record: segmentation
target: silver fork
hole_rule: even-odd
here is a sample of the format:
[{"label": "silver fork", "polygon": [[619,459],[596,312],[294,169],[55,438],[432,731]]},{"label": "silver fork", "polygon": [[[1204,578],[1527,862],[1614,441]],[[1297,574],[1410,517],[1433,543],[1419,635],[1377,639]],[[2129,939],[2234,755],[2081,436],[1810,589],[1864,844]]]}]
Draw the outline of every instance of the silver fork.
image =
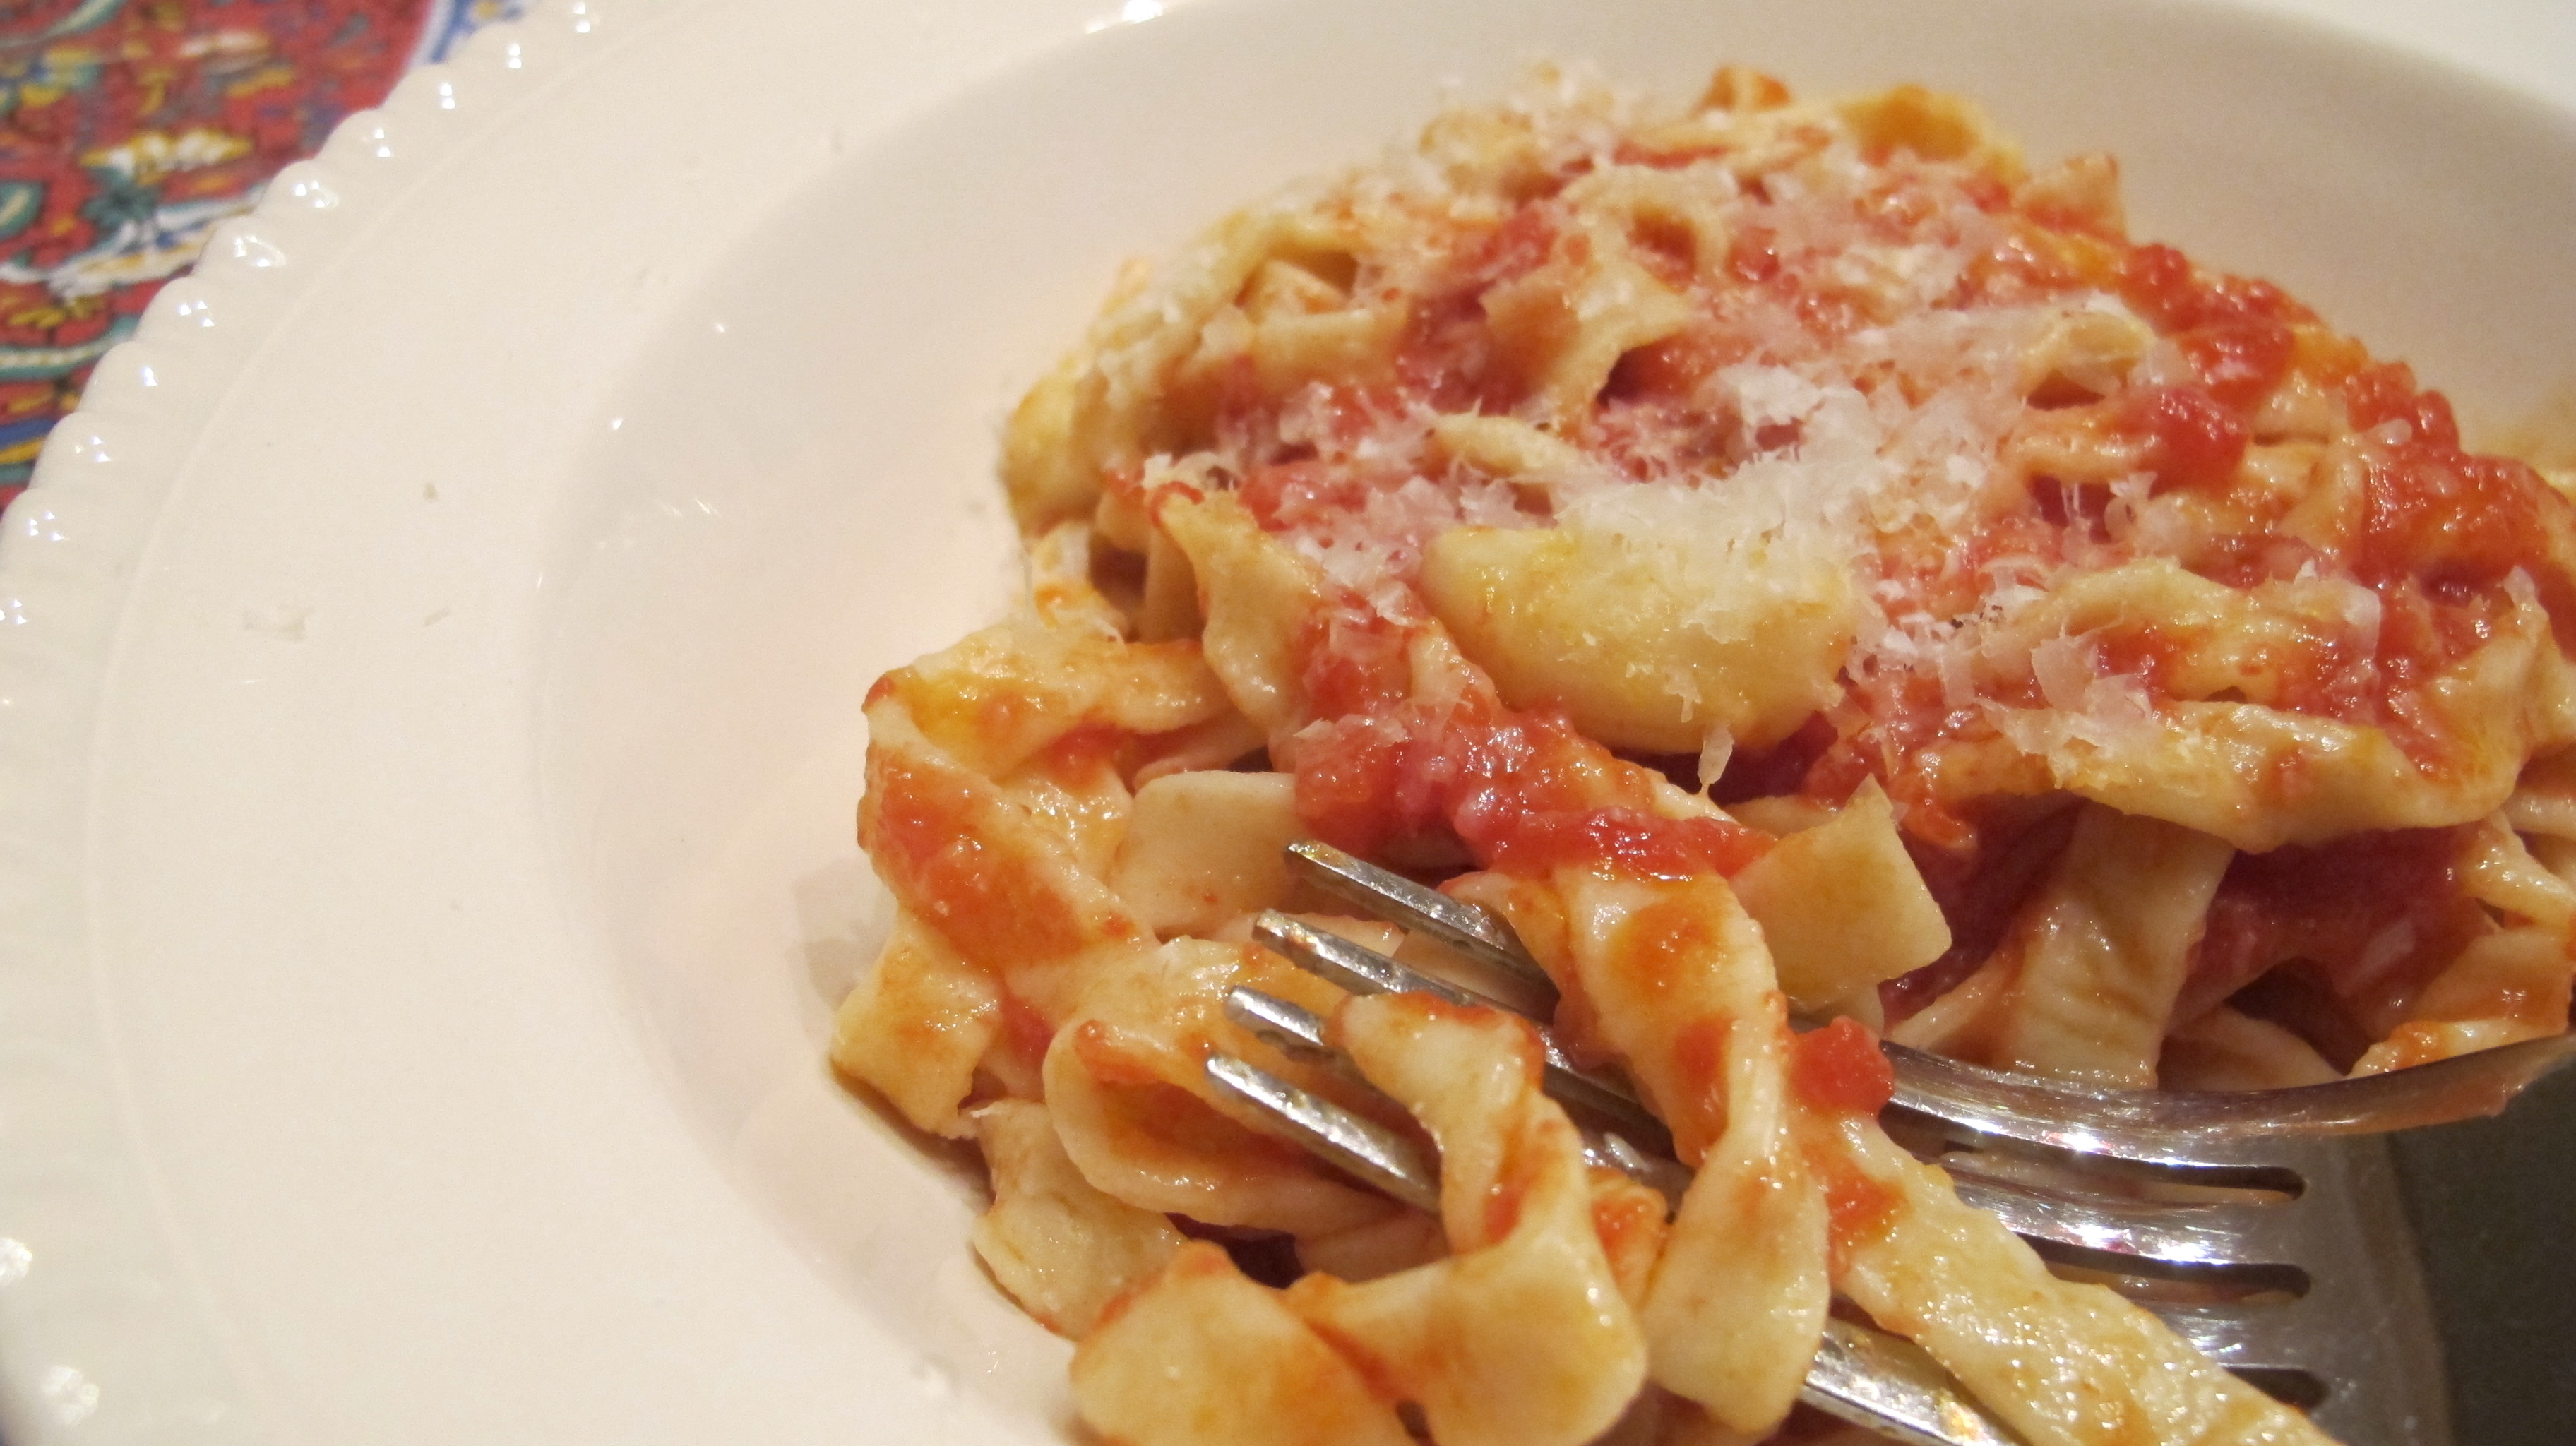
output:
[{"label": "silver fork", "polygon": [[[2576,1055],[2576,1039],[2561,1036],[2364,1079],[2258,1093],[2104,1092],[1969,1066],[1888,1044],[1898,1086],[1884,1121],[1913,1147],[1949,1168],[1963,1199],[1994,1212],[2053,1263],[2131,1293],[2224,1366],[2311,1414],[2332,1435],[2391,1446],[2445,1446],[2450,1441],[2438,1343],[2384,1146],[2362,1136],[2496,1112],[2525,1085]],[[1835,1320],[1806,1383],[1811,1405],[1920,1446],[2017,1440],[1909,1344]],[[1554,987],[1499,917],[1317,842],[1290,847],[1293,872],[1365,912],[1426,934],[1508,981],[1529,1014],[1543,1013]],[[1438,1171],[1403,1139],[1228,1056],[1210,1059],[1210,1078],[1328,1161],[1397,1198],[1436,1207]],[[1618,1079],[1577,1070],[1543,1028],[1547,1091],[1570,1109],[1596,1160],[1675,1195],[1688,1181],[1663,1126]],[[1288,958],[1353,992],[1428,992],[1462,1004],[1512,1008],[1494,997],[1420,972],[1275,912],[1257,922],[1256,937]],[[1228,1013],[1275,1048],[1330,1059],[1321,1019],[1283,1000],[1238,988]]]}]

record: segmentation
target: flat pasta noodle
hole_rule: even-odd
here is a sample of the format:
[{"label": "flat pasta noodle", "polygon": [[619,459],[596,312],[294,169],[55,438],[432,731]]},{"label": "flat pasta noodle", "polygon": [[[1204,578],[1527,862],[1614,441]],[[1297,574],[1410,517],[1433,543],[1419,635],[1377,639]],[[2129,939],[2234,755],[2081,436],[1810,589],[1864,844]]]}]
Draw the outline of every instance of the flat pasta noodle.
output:
[{"label": "flat pasta noodle", "polygon": [[1041,1078],[1065,1150],[1088,1179],[1123,1200],[1215,1225],[1304,1233],[1345,1229],[1378,1218],[1391,1208],[1380,1196],[1350,1186],[1294,1147],[1270,1138],[1207,1082],[1201,1063],[1213,1051],[1253,1056],[1323,1093],[1341,1093],[1318,1069],[1279,1058],[1222,1015],[1225,992],[1246,984],[1311,1006],[1331,991],[1257,949],[1183,938],[1099,963],[1084,982],[1082,1006],[1059,1026],[1045,1054]]},{"label": "flat pasta noodle", "polygon": [[[1597,1226],[1596,1192],[1571,1123],[1538,1090],[1540,1051],[1527,1025],[1487,1010],[1462,1011],[1426,998],[1404,996],[1351,1000],[1338,1011],[1334,1029],[1364,1073],[1411,1109],[1443,1148],[1442,1220],[1448,1255],[1359,1284],[1311,1273],[1283,1294],[1209,1283],[1207,1276],[1233,1267],[1185,1255],[1119,1307],[1076,1356],[1076,1385],[1086,1416],[1114,1436],[1139,1443],[1282,1438],[1296,1404],[1267,1382],[1284,1375],[1331,1379],[1339,1375],[1309,1360],[1311,1338],[1365,1383],[1388,1424],[1398,1401],[1416,1402],[1439,1439],[1479,1446],[1521,1442],[1582,1446],[1619,1417],[1643,1378],[1645,1347]],[[1156,1418],[1170,1407],[1132,1398],[1151,1394],[1172,1353],[1175,1315],[1205,1315],[1186,1351],[1219,1339],[1239,1320],[1267,1317],[1284,1341],[1275,1350],[1235,1358],[1228,1369],[1257,1384],[1225,1404],[1190,1403],[1195,1418],[1176,1433]],[[1300,1339],[1285,1322],[1298,1321],[1311,1335]]]},{"label": "flat pasta noodle", "polygon": [[1181,1249],[1185,1239],[1165,1215],[1127,1203],[1090,1184],[1066,1155],[1045,1105],[1007,1098],[981,1106],[974,1116],[975,1135],[991,1173],[994,1203],[976,1222],[971,1239],[977,1254],[994,1277],[1033,1318],[1060,1334],[1076,1338],[1088,1333],[1111,1302],[1140,1285]]},{"label": "flat pasta noodle", "polygon": [[1294,780],[1290,775],[1206,769],[1164,775],[1141,785],[1106,880],[1157,935],[1212,934],[1231,917],[1287,903],[1291,889],[1282,852],[1304,834],[1295,812]]},{"label": "flat pasta noodle", "polygon": [[1638,880],[1592,870],[1565,870],[1553,881],[1568,927],[1560,981],[1600,1041],[1674,1130],[1679,1154],[1698,1171],[1680,1207],[1642,1309],[1657,1382],[1737,1429],[1768,1428],[1793,1405],[1827,1312],[1826,1206],[1797,1149],[1787,1063],[1794,1045],[1761,935],[1722,879]]},{"label": "flat pasta noodle", "polygon": [[1286,1292],[1291,1307],[1357,1360],[1390,1396],[1418,1404],[1434,1437],[1466,1446],[1588,1442],[1617,1420],[1644,1377],[1646,1347],[1602,1237],[1600,1200],[1572,1124],[1539,1090],[1541,1054],[1529,1026],[1490,1010],[1461,1011],[1420,995],[1349,1000],[1335,1015],[1334,1034],[1367,1077],[1407,1107],[1438,1144],[1441,1162],[1441,1216],[1450,1251],[1445,1259],[1358,1285],[1311,1273]]},{"label": "flat pasta noodle", "polygon": [[2157,1064],[2208,908],[2234,852],[2223,840],[2156,819],[2124,815],[2092,803],[2085,806],[2058,867],[1981,970],[1996,982],[1982,1017],[1943,1041],[1947,1052],[2004,1069],[2127,1089],[2154,1086]]},{"label": "flat pasta noodle", "polygon": [[2208,1361],[2142,1309],[2102,1286],[2059,1280],[1994,1217],[1960,1203],[1945,1175],[1901,1151],[1869,1121],[1853,1119],[1825,1147],[1867,1203],[1847,1210],[1836,1242],[1845,1262],[1835,1282],[1879,1323],[1918,1343],[2034,1446],[2097,1446],[2141,1440],[2187,1443],[2322,1443],[2327,1439],[2303,1416]]},{"label": "flat pasta noodle", "polygon": [[974,1131],[960,1107],[975,1089],[977,1074],[1005,1028],[1000,991],[991,973],[970,963],[909,910],[899,910],[889,938],[874,964],[837,1008],[830,1058],[837,1069],[875,1090],[919,1130],[962,1139]]},{"label": "flat pasta noodle", "polygon": [[2175,1090],[2236,1091],[2295,1087],[2332,1082],[2340,1074],[2308,1043],[2281,1026],[2221,1005],[2167,1036],[2157,1069],[2160,1083]]},{"label": "flat pasta noodle", "polygon": [[1878,985],[1940,960],[1952,945],[1952,932],[1906,850],[1885,792],[1872,779],[1819,821],[1786,837],[1730,880],[1740,902],[1761,927],[1781,987],[1795,1010],[1811,1015],[1851,1014],[1874,1026],[1879,1022]]},{"label": "flat pasta noodle", "polygon": [[[1740,66],[1673,110],[1549,66],[1506,102],[1446,110],[1411,149],[1257,203],[1118,283],[1082,342],[1012,413],[1000,472],[1030,563],[1022,608],[872,688],[860,839],[897,906],[884,952],[835,1019],[832,1063],[920,1130],[978,1142],[993,1183],[973,1244],[1001,1288],[1077,1346],[1075,1404],[1106,1442],[1733,1445],[1781,1426],[1836,1299],[1919,1344],[2036,1446],[2313,1442],[2315,1429],[2105,1290],[2066,1282],[1875,1123],[1891,1083],[1874,1034],[1983,1062],[2114,1087],[2267,1088],[2406,1067],[2567,1027],[2576,872],[2576,504],[2528,465],[2464,449],[2447,403],[2277,289],[2129,239],[2114,161],[2090,154],[2035,171],[1973,103],[1911,87],[1816,103]],[[1623,1072],[1669,1127],[1692,1180],[1678,1205],[1585,1159],[1522,1021],[1416,998],[1352,1000],[1253,942],[1252,916],[1271,908],[1442,971],[1461,961],[1388,923],[1339,917],[1289,876],[1280,849],[1303,836],[1331,842],[1500,912],[1558,985],[1555,1036],[1580,1064]],[[1439,1151],[1439,1211],[1399,1206],[1324,1166],[1206,1078],[1212,1055],[1236,1055]],[[1245,986],[1322,1015],[1370,1085],[1264,1043],[1225,1012]]]},{"label": "flat pasta noodle", "polygon": [[1221,1248],[1205,1242],[1191,1242],[1144,1288],[1112,1302],[1073,1360],[1072,1383],[1083,1417],[1108,1440],[1131,1446],[1190,1446],[1218,1440],[1254,1446],[1405,1446],[1412,1438],[1357,1365],[1333,1347],[1273,1292],[1243,1276]]}]

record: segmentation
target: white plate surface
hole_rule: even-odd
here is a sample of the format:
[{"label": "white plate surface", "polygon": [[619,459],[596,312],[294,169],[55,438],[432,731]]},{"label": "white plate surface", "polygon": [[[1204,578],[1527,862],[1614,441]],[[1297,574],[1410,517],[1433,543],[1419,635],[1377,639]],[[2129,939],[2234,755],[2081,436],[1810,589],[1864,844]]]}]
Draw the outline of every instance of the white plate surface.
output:
[{"label": "white plate surface", "polygon": [[1237,201],[1410,132],[1453,84],[1486,96],[1537,55],[1573,56],[1679,96],[1720,58],[1748,58],[1815,92],[1913,79],[1982,96],[2038,157],[2107,146],[2127,160],[2134,229],[2290,288],[2448,389],[2487,430],[2576,447],[2576,12],[2552,0],[2455,6],[1925,0],[1360,3],[1356,0],[893,0],[559,0],[355,120],[163,297],[57,437],[0,550],[0,1412],[12,1442],[1053,1442],[1064,1432],[1063,1349],[1001,1302],[964,1247],[975,1172],[836,1088],[818,1058],[831,1004],[881,936],[886,907],[850,841],[868,682],[996,612],[1010,588],[1010,537],[988,475],[1001,412],[1077,331],[1122,256],[1165,249]]}]

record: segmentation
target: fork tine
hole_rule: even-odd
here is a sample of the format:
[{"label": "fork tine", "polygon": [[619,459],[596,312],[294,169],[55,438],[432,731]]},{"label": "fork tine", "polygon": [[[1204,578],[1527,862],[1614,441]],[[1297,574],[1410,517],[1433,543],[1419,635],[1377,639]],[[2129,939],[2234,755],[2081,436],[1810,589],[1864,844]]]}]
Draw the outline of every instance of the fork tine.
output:
[{"label": "fork tine", "polygon": [[[1377,1093],[1349,1058],[1328,1042],[1324,1018],[1296,1004],[1248,987],[1236,986],[1229,991],[1224,1006],[1227,1017],[1287,1056],[1327,1068],[1371,1094]],[[1690,1182],[1691,1173],[1666,1156],[1644,1151],[1617,1133],[1589,1129],[1577,1122],[1588,1159],[1594,1164],[1617,1171],[1659,1191],[1675,1209]],[[1240,1100],[1244,1092],[1231,1082],[1222,1082]],[[1390,1109],[1402,1109],[1388,1100]]]},{"label": "fork tine", "polygon": [[[2315,1281],[2297,1261],[2301,1245],[2337,1224],[2308,1217],[2335,1209],[2334,1192],[2268,1204],[2177,1204],[2087,1196],[1953,1168],[1952,1179],[1962,1200],[1992,1213],[2051,1259],[2116,1275],[2199,1284],[2245,1297],[2211,1304],[2139,1301],[2222,1366],[2304,1410],[2330,1398],[2326,1378],[2308,1363],[2310,1345],[2356,1305],[2344,1281]],[[1947,1377],[1900,1340],[1865,1331],[1821,1348],[1806,1398],[1819,1408],[1903,1440],[1940,1445],[2012,1441],[1989,1421],[1955,1415],[1937,1394]],[[1380,1191],[1427,1210],[1438,1209],[1437,1165],[1409,1139],[1227,1055],[1216,1055],[1206,1065],[1212,1082],[1312,1152]],[[1227,1016],[1290,1055],[1330,1067],[1371,1090],[1349,1059],[1327,1041],[1324,1019],[1290,1002],[1238,985],[1226,997]],[[1620,1170],[1678,1200],[1690,1174],[1668,1159],[1643,1153],[1618,1136],[1587,1135],[1584,1147],[1593,1163]],[[1964,1435],[1922,1434],[1926,1422]]]},{"label": "fork tine", "polygon": [[2320,1329],[2330,1330],[2333,1323],[2316,1319],[2316,1313],[2302,1302],[2252,1304],[2232,1303],[2167,1308],[2158,1312],[2167,1325],[2194,1347],[2231,1370],[2254,1372],[2302,1371],[2295,1363],[2302,1343],[2314,1339]]},{"label": "fork tine", "polygon": [[1397,1200],[1436,1213],[1440,1209],[1436,1169],[1411,1142],[1395,1132],[1319,1098],[1235,1057],[1219,1054],[1208,1058],[1204,1067],[1211,1082],[1232,1097],[1266,1115],[1312,1153]]},{"label": "fork tine", "polygon": [[1475,961],[1553,996],[1556,991],[1553,981],[1525,948],[1510,925],[1479,905],[1456,899],[1316,840],[1289,844],[1286,855],[1292,871],[1321,890],[1374,915],[1426,933]]},{"label": "fork tine", "polygon": [[[2295,1201],[2259,1204],[2166,1204],[2083,1197],[1979,1175],[1970,1166],[1951,1170],[1961,1198],[1995,1214],[2019,1235],[2076,1264],[2157,1278],[2191,1279],[2246,1292],[2272,1290],[2301,1294],[2307,1287],[2307,1276],[2291,1259],[2298,1214]],[[1300,1006],[1253,989],[1238,986],[1226,996],[1227,1017],[1284,1053],[1358,1079],[1357,1071],[1326,1039],[1324,1019]],[[1602,1162],[1678,1198],[1689,1176],[1663,1152],[1643,1150],[1615,1133],[1592,1146]],[[1377,1176],[1354,1169],[1375,1184]]]},{"label": "fork tine", "polygon": [[2047,1147],[2147,1161],[2190,1157],[2214,1145],[2297,1136],[2380,1133],[2498,1113],[2529,1083],[2576,1059],[2576,1035],[2562,1034],[2380,1074],[2305,1086],[2253,1092],[2108,1091],[1972,1066],[1893,1044],[1882,1044],[1897,1069],[1897,1106],[1969,1131]]},{"label": "fork tine", "polygon": [[[1854,1323],[1829,1318],[1800,1395],[1805,1403],[1911,1446],[2023,1446],[2022,1440],[1972,1399],[1926,1355],[1900,1339]],[[1436,1214],[1439,1209],[1438,1164],[1397,1133],[1300,1089],[1232,1056],[1217,1054],[1205,1062],[1206,1075],[1221,1091],[1264,1116],[1314,1154],[1393,1197]],[[1239,987],[1232,995],[1285,1003]],[[1285,1007],[1310,1020],[1315,1017],[1291,1004]],[[1266,1017],[1255,1005],[1246,1012]]]},{"label": "fork tine", "polygon": [[[2239,1094],[2104,1091],[1973,1066],[1886,1044],[1898,1087],[1882,1120],[1917,1152],[1948,1166],[1963,1198],[1993,1212],[2052,1261],[2117,1277],[2205,1286],[2236,1299],[2183,1303],[2168,1290],[2144,1289],[2135,1299],[2221,1364],[2342,1436],[2379,1434],[2415,1446],[2446,1440],[2439,1350],[2424,1324],[2430,1309],[2389,1173],[2382,1133],[2498,1112],[2525,1086],[2576,1058],[2576,1036],[2561,1035],[2374,1076],[2294,1089]],[[1313,869],[1330,852],[1311,845],[1290,855],[1299,873],[1369,913],[1417,927],[1483,963],[1527,975],[1478,946],[1515,943],[1500,917],[1438,895],[1455,910],[1425,906],[1423,886],[1366,866],[1335,868],[1328,884]],[[1921,1446],[2017,1441],[2009,1431],[1944,1407],[1913,1416],[1827,1389],[1840,1322],[1830,1328],[1805,1398],[1825,1411]],[[1281,952],[1356,991],[1424,990],[1456,1002],[1514,1006],[1425,978],[1339,939],[1308,951],[1323,935],[1282,918],[1255,932]],[[2120,1182],[2273,1195],[2276,1199],[2215,1202],[2158,1189],[2132,1195]],[[1852,1367],[1875,1390],[1899,1375],[1875,1362]],[[1637,1153],[1612,1140],[1595,1161],[1625,1167]],[[1634,1109],[1633,1095],[1565,1071]],[[1969,1152],[1941,1154],[1943,1139]]]},{"label": "fork tine", "polygon": [[1508,1009],[1505,1004],[1469,989],[1424,975],[1379,952],[1276,911],[1267,911],[1256,917],[1252,931],[1256,940],[1288,957],[1293,962],[1354,994],[1425,993],[1457,1006]]},{"label": "fork tine", "polygon": [[1960,1200],[1995,1215],[2017,1234],[2067,1263],[2157,1278],[2198,1282],[2247,1292],[2268,1291],[2305,1294],[2311,1279],[2291,1248],[2301,1208],[2298,1201],[2251,1204],[2189,1204],[2093,1199],[1983,1178],[1944,1159]]},{"label": "fork tine", "polygon": [[[2576,1059],[2574,1032],[2366,1077],[2293,1088],[2251,1092],[2109,1091],[1970,1065],[1883,1041],[1897,1075],[1896,1107],[1919,1117],[1974,1134],[2144,1163],[2184,1160],[2211,1144],[2272,1138],[2386,1132],[2498,1113],[2526,1086]],[[1317,841],[1288,845],[1290,869],[1308,882],[1370,914],[1425,932],[1460,952],[1553,995],[1554,986],[1505,921],[1480,905],[1458,900]]]},{"label": "fork tine", "polygon": [[[2196,1205],[2131,1204],[2037,1190],[2019,1181],[1954,1172],[1964,1197],[1997,1213],[2017,1234],[2081,1265],[2165,1279],[2201,1278],[2214,1285],[2247,1290],[2304,1289],[2304,1279],[2284,1256],[2243,1260],[2240,1253],[2281,1210],[2272,1204]],[[1366,947],[1272,911],[1256,919],[1254,936],[1292,961],[1355,993],[1423,992],[1461,1006],[1507,1007],[1472,991],[1424,976]],[[1608,1121],[1636,1159],[1621,1159],[1613,1149],[1603,1161],[1677,1197],[1688,1181],[1673,1164],[1670,1132],[1629,1093],[1607,1080],[1575,1072],[1544,1028],[1538,1032],[1548,1057],[1542,1086],[1550,1096]],[[1228,1016],[1286,1054],[1348,1067],[1325,1040],[1322,1019],[1292,1003],[1240,987],[1227,998]],[[2296,1196],[2302,1183],[2294,1171],[2088,1153],[2082,1164],[2091,1171],[2125,1163],[2152,1180],[2220,1188],[2269,1189]]]},{"label": "fork tine", "polygon": [[[2266,1206],[2121,1208],[2117,1203],[2041,1197],[2017,1181],[1981,1180],[1972,1187],[2026,1239],[2129,1258],[2123,1263],[2173,1277],[2217,1262],[2229,1229],[2245,1230]],[[1509,1008],[1498,1001],[1418,973],[1364,946],[1272,911],[1256,919],[1254,936],[1292,961],[1354,993],[1423,992],[1463,1006]],[[1652,1158],[1671,1159],[1670,1132],[1630,1094],[1609,1081],[1574,1071],[1544,1027],[1539,1032],[1548,1060],[1543,1086],[1549,1096],[1600,1116]],[[1290,1003],[1246,989],[1229,998],[1228,1013],[1275,1047],[1310,1058],[1340,1060],[1324,1041],[1321,1019]],[[2219,1187],[2269,1188],[2295,1194],[2300,1184],[2296,1173],[2140,1158],[2126,1161],[2158,1181]],[[2197,1229],[2174,1218],[2209,1220],[2210,1229]],[[2089,1168],[2102,1168],[2101,1154],[2085,1159]],[[2220,1217],[2207,1214],[2215,1209],[2237,1212]]]},{"label": "fork tine", "polygon": [[[1255,919],[1254,938],[1304,968],[1353,993],[1427,993],[1459,1006],[1494,1008],[1516,1013],[1498,1001],[1418,973],[1370,949],[1271,910]],[[1629,1092],[1615,1083],[1576,1068],[1545,1028],[1537,1030],[1545,1053],[1544,1088],[1552,1098],[1600,1117],[1643,1149],[1670,1156],[1674,1147],[1668,1129]]]},{"label": "fork tine", "polygon": [[1328,1043],[1324,1018],[1294,1003],[1247,987],[1237,986],[1229,990],[1224,1007],[1229,1019],[1291,1058],[1349,1071],[1349,1060]]}]

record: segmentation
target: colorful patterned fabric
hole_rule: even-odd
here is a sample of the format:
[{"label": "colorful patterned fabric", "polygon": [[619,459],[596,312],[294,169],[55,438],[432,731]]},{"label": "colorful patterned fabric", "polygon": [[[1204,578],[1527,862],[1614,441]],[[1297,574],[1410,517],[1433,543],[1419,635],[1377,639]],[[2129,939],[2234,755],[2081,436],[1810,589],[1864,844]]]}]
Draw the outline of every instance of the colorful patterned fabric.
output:
[{"label": "colorful patterned fabric", "polygon": [[249,209],[277,170],[315,151],[345,114],[377,104],[409,65],[442,56],[476,26],[519,9],[517,0],[0,0],[0,504],[23,486],[47,432],[74,405],[96,359],[132,331],[151,295],[196,258],[216,224]]}]

